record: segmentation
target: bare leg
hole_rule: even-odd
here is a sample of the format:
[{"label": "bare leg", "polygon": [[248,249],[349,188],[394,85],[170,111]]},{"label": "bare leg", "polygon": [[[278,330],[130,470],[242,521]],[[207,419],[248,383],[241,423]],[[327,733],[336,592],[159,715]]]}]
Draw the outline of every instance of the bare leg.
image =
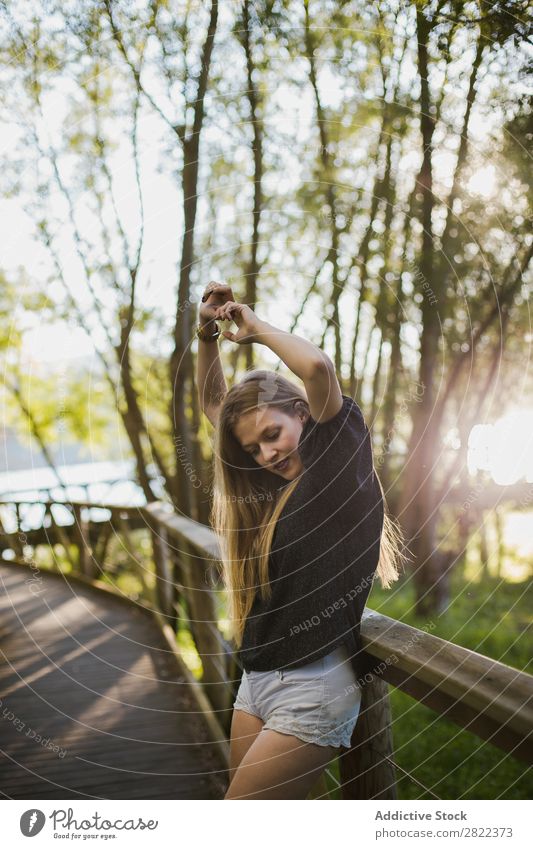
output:
[{"label": "bare leg", "polygon": [[264,723],[260,718],[241,710],[236,709],[233,711],[230,735],[230,782],[232,781],[239,765],[249,749],[256,739],[263,727]]},{"label": "bare leg", "polygon": [[243,758],[226,793],[225,799],[306,799],[309,792],[325,768],[339,751],[333,747],[321,746],[305,742],[292,735],[286,734],[269,729],[265,729],[260,733]]}]

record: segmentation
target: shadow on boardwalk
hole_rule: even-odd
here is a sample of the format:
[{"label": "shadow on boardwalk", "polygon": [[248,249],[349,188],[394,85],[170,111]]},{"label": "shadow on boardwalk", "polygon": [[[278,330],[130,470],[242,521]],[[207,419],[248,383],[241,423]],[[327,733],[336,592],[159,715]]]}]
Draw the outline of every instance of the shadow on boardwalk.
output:
[{"label": "shadow on boardwalk", "polygon": [[188,684],[150,614],[75,581],[41,571],[42,582],[30,592],[31,572],[0,561],[0,791],[3,798],[192,799],[222,799],[227,786],[227,774]]}]

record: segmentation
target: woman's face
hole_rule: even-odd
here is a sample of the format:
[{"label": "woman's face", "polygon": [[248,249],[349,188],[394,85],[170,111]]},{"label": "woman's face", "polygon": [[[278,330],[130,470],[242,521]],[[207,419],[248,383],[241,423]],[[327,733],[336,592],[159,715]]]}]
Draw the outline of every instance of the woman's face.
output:
[{"label": "woman's face", "polygon": [[[304,470],[297,449],[299,439],[304,423],[304,414],[291,416],[276,407],[264,407],[241,414],[233,429],[234,434],[244,451],[254,459],[256,463],[286,480],[293,480]],[[277,468],[280,463],[284,464]]]}]

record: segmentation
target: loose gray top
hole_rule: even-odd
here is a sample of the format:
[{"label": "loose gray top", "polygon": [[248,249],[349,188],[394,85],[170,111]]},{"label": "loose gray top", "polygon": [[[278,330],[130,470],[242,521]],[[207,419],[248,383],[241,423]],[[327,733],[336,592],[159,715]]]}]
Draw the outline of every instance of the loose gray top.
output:
[{"label": "loose gray top", "polygon": [[324,422],[316,422],[310,415],[299,437],[298,450],[304,469],[297,486],[280,514],[273,537],[269,562],[269,574],[273,597],[267,602],[263,601],[258,592],[246,621],[242,645],[238,655],[245,671],[264,671],[297,667],[318,660],[344,642],[350,651],[352,665],[359,677],[372,668],[372,661],[361,648],[360,621],[378,563],[384,511],[382,492],[374,470],[370,435],[359,406],[351,397],[343,395],[342,407],[334,417]]}]

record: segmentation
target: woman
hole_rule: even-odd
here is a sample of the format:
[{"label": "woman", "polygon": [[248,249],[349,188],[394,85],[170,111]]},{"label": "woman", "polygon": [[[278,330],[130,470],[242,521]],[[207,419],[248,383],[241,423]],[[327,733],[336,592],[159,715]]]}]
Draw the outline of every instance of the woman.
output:
[{"label": "woman", "polygon": [[[234,301],[230,286],[212,282],[206,287],[200,308],[198,363],[198,384],[201,406],[215,428],[214,495],[211,522],[220,539],[223,582],[228,594],[229,617],[243,673],[234,708],[231,728],[230,785],[225,799],[305,799],[321,772],[343,747],[347,748],[357,719],[361,696],[360,680],[368,668],[360,642],[360,620],[376,571],[386,588],[398,577],[400,535],[384,511],[383,493],[373,465],[369,432],[356,401],[342,394],[331,360],[313,344],[260,320],[249,306]],[[304,389],[274,372],[260,369],[249,372],[228,391],[218,354],[216,321],[235,321],[237,332],[223,331],[221,336],[238,344],[263,344],[269,347],[303,383]]]}]

